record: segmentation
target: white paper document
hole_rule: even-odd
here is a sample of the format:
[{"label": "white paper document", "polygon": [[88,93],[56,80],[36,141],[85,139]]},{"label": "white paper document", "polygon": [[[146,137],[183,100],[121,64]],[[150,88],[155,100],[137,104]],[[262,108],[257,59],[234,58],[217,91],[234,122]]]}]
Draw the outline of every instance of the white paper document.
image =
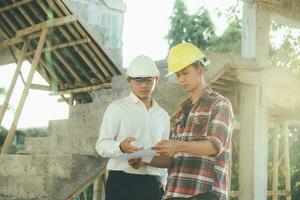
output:
[{"label": "white paper document", "polygon": [[119,157],[122,159],[127,160],[129,160],[135,158],[143,158],[141,159],[145,162],[150,162],[155,155],[156,155],[156,151],[150,148],[146,148],[148,149],[145,149],[132,153],[129,154],[125,153]]}]

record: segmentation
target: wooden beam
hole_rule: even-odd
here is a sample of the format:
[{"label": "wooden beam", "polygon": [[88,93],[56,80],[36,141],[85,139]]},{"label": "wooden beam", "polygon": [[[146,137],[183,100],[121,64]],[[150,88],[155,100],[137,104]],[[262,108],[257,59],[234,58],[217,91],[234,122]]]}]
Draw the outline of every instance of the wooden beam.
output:
[{"label": "wooden beam", "polygon": [[[111,63],[109,61],[103,54],[104,54],[96,45],[93,41],[86,46],[87,45],[82,46],[87,50],[86,48],[90,48],[94,50],[92,51],[95,51],[95,55],[96,55],[99,60],[100,58],[101,63],[103,63],[103,66],[107,67],[107,68],[110,72],[113,75],[118,74],[118,73]],[[74,25],[76,29],[72,28],[72,33],[79,34],[76,32],[79,32],[82,37],[86,37],[87,35],[87,33],[83,30],[82,25],[81,25],[78,23],[74,23]],[[69,15],[71,14],[69,10],[65,8],[65,7],[62,1],[57,1],[53,4],[57,3],[61,9],[63,11],[61,12],[58,8],[57,12],[59,12],[59,15]],[[104,73],[106,69],[101,69]],[[49,3],[50,0],[48,0]]]},{"label": "wooden beam", "polygon": [[52,91],[50,86],[37,84],[31,84],[30,89],[36,90],[51,91]]},{"label": "wooden beam", "polygon": [[105,173],[105,169],[100,172],[97,172],[88,179],[86,180],[88,181],[83,182],[80,187],[75,189],[67,198],[64,199],[68,200],[73,200],[73,198],[80,194],[83,191],[96,180],[96,178],[100,176],[104,173]]},{"label": "wooden beam", "polygon": [[[57,77],[55,73],[53,73],[53,70],[47,68],[46,63],[41,60],[41,65],[45,66],[43,67],[41,67],[39,71],[42,76],[46,79],[49,84],[50,84],[50,79],[47,77],[43,76],[42,71],[45,70],[43,71],[47,70],[56,80],[57,82],[58,80],[63,87],[63,82]],[[62,69],[61,70],[60,65],[55,62],[54,65],[55,67],[64,78],[69,84],[72,84],[72,82]],[[34,22],[27,13],[22,7],[19,8],[19,10],[25,17],[29,24],[32,26],[34,25]],[[38,20],[43,21],[45,21],[44,20],[43,16],[42,16],[37,13],[37,16]],[[27,37],[27,38],[31,38],[32,36],[38,35],[39,38],[39,33],[35,33],[28,36]],[[32,5],[31,4],[28,6],[31,11],[34,12],[34,9]],[[53,50],[55,56],[57,56],[58,53],[57,52]],[[69,71],[73,69],[72,68],[67,66],[66,66]],[[22,23],[22,27],[26,27],[27,26],[23,23]],[[19,21],[22,22],[23,22],[20,18],[19,17]],[[48,10],[45,10],[46,14]],[[79,78],[77,77],[79,76],[75,76],[75,78]],[[81,81],[81,79],[77,80],[80,81]],[[74,73],[70,72],[73,74],[74,75]],[[46,73],[43,74],[47,75]],[[33,37],[33,38],[37,38],[35,37]],[[21,39],[23,39],[22,37]],[[32,55],[31,53],[30,55]],[[33,50],[32,51],[33,53]],[[28,58],[28,55],[27,56]],[[76,72],[75,74],[76,75]]]},{"label": "wooden beam", "polygon": [[[275,195],[280,196],[287,196],[291,195],[291,191],[279,190],[281,191],[267,191],[267,196],[271,196]],[[239,191],[230,191],[229,194],[230,197],[238,197],[239,193]]]},{"label": "wooden beam", "polygon": [[11,81],[9,88],[6,93],[4,102],[2,106],[1,105],[0,114],[0,126],[1,126],[3,118],[8,106],[9,102],[10,99],[17,81],[18,76],[21,70],[21,67],[27,51],[28,46],[27,42],[24,42],[20,57],[17,63],[17,66],[14,74]]},{"label": "wooden beam", "polygon": [[[280,130],[279,123],[277,122],[275,122],[275,127],[273,135],[273,162],[272,179],[272,189],[273,191],[277,191],[278,189],[278,179],[279,161],[279,134]],[[272,200],[278,200],[278,194],[274,194],[271,196],[273,196]]]},{"label": "wooden beam", "polygon": [[[18,43],[22,43],[24,40],[24,38],[10,38],[12,39],[8,39],[4,41],[3,41],[2,45],[3,47],[7,47],[18,44]],[[26,38],[28,41],[34,39],[38,38],[40,35],[39,31],[38,33],[35,33],[30,35]]]},{"label": "wooden beam", "polygon": [[[65,51],[65,56],[69,57],[72,61],[73,62],[75,63],[82,73],[86,78],[89,82],[89,83],[93,83],[91,81],[92,77],[91,76],[87,71],[85,68],[81,67],[82,64],[76,59],[79,59],[72,55],[73,54],[68,51]],[[51,9],[53,9],[59,17],[64,15],[61,15],[57,14],[59,11],[59,9],[55,6],[55,2],[51,0],[47,0],[47,2],[49,5]],[[72,39],[64,28],[65,27],[58,27],[58,29],[68,41],[71,41]],[[46,6],[44,1],[38,1],[39,4],[44,11],[45,12],[47,12],[49,8]],[[56,37],[54,37],[54,40],[56,40]]]},{"label": "wooden beam", "polygon": [[226,87],[228,86],[224,86],[212,84],[210,86],[215,89],[217,89],[217,90],[226,92],[233,93],[235,92],[234,88]]},{"label": "wooden beam", "polygon": [[33,1],[31,0],[24,0],[16,3],[12,3],[14,4],[1,8],[0,9],[0,14],[5,11],[11,10],[12,9],[23,5],[29,3]]},{"label": "wooden beam", "polygon": [[[283,123],[284,139],[284,167],[285,185],[285,190],[287,191],[291,191],[291,184],[290,167],[289,150],[289,134],[288,121],[287,121]],[[289,196],[286,196],[286,200],[291,200],[291,195],[287,195]]]},{"label": "wooden beam", "polygon": [[51,93],[50,92],[50,96],[60,95],[65,94],[72,94],[84,92],[88,92],[96,90],[106,88],[104,89],[111,88],[111,83],[105,83],[103,84],[97,85],[85,87],[83,88],[79,88],[68,90],[62,91]]},{"label": "wooden beam", "polygon": [[85,190],[81,192],[79,196],[80,200],[87,200],[87,196]]},{"label": "wooden beam", "polygon": [[[46,48],[42,50],[42,52],[53,51],[58,49],[65,48],[77,45],[86,43],[91,42],[90,38],[86,38],[84,39],[78,40],[65,43],[53,46],[47,47]],[[27,54],[26,57],[34,54],[34,52],[31,52]]]},{"label": "wooden beam", "polygon": [[102,190],[102,189],[104,185],[105,180],[104,176],[105,172],[104,174],[96,179],[94,183],[93,192],[93,200],[101,200],[101,196],[102,192],[105,192],[103,191]]},{"label": "wooden beam", "polygon": [[29,72],[26,83],[17,108],[15,114],[13,121],[6,138],[3,146],[1,154],[7,154],[9,149],[9,147],[14,137],[18,122],[23,108],[24,104],[29,92],[30,87],[33,77],[41,56],[41,50],[42,50],[45,43],[48,31],[48,29],[43,27],[37,48],[36,54],[35,54],[33,59],[32,66]]},{"label": "wooden beam", "polygon": [[24,29],[20,30],[16,32],[16,38],[24,37],[25,36],[33,33],[42,30],[43,27],[48,28],[50,28],[63,25],[74,22],[78,20],[78,17],[74,15],[69,15],[71,16],[68,16],[57,18],[40,23]]}]

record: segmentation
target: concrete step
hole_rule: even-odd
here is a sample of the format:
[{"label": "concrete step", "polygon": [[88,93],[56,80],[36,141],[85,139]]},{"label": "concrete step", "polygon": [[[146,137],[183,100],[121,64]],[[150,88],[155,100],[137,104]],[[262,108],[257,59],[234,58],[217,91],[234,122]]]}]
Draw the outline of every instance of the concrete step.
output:
[{"label": "concrete step", "polygon": [[48,130],[51,136],[52,135],[56,135],[68,137],[78,136],[87,137],[96,137],[99,135],[100,123],[100,122],[95,120],[95,119],[87,121],[80,120],[76,119],[72,119],[68,120],[53,120],[49,121],[49,126]]},{"label": "concrete step", "polygon": [[38,155],[0,155],[0,176],[25,176],[29,175],[36,176],[49,176],[63,178],[68,178],[71,176],[72,160],[72,156],[69,155],[67,156]]},{"label": "concrete step", "polygon": [[[104,169],[105,171],[106,164],[108,160],[104,158],[91,156],[73,155],[74,165],[73,164],[72,174],[70,179],[54,179],[50,181],[52,186],[51,190],[49,193],[49,200],[61,200],[68,199],[74,195],[71,195],[75,193],[78,188],[82,188],[83,185],[88,183],[92,183],[92,179],[95,175],[99,175]],[[55,192],[50,192],[53,191]]]},{"label": "concrete step", "polygon": [[76,119],[86,121],[95,120],[100,122],[107,107],[111,101],[97,101],[95,102],[88,104],[81,104],[73,106],[70,107],[69,112],[69,119]]},{"label": "concrete step", "polygon": [[97,154],[95,150],[95,145],[97,141],[98,137],[86,137],[76,136],[68,138],[64,137],[56,136],[56,141],[53,145],[51,151],[51,153],[58,155],[65,154],[77,154],[84,155],[97,156]]},{"label": "concrete step", "polygon": [[0,199],[8,199],[12,200],[21,199],[25,200],[34,199],[46,199],[46,194],[44,186],[44,177],[40,176],[24,176],[20,177],[12,176],[0,176]]},{"label": "concrete step", "polygon": [[95,151],[95,145],[98,139],[98,136],[92,137],[84,137],[79,135],[75,135],[71,137],[66,137],[64,134],[63,136],[57,135],[53,135],[49,137],[35,138],[26,138],[25,141],[25,146],[23,151],[21,152],[24,154],[50,154],[57,155],[76,154],[96,156],[97,155]]},{"label": "concrete step", "polygon": [[32,154],[49,154],[50,150],[50,146],[52,143],[53,137],[49,136],[47,137],[25,137],[24,144],[24,150],[22,150],[22,155],[23,153]]}]

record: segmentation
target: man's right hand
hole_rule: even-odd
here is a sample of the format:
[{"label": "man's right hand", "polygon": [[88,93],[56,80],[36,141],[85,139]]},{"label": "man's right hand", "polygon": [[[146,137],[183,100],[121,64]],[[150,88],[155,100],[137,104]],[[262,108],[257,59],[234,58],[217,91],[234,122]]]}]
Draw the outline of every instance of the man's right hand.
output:
[{"label": "man's right hand", "polygon": [[127,138],[123,140],[120,144],[120,146],[119,146],[121,151],[124,153],[132,153],[136,151],[142,150],[142,148],[139,148],[134,146],[130,144],[132,141],[136,141],[136,138],[132,137],[127,137]]}]

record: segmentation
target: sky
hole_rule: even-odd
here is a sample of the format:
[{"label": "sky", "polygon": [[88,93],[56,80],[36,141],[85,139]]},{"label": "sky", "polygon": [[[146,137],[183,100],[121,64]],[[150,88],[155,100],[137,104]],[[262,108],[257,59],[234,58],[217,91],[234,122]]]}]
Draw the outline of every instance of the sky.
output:
[{"label": "sky", "polygon": [[[166,39],[163,38],[167,35],[170,25],[169,17],[172,16],[174,0],[153,0],[149,1],[133,0],[124,0],[127,4],[127,11],[125,15],[124,25],[123,42],[124,67],[127,67],[129,62],[137,55],[142,54],[147,55],[156,60],[164,59],[168,52],[168,44]],[[225,0],[221,1],[217,0],[185,0],[189,13],[191,14],[195,13],[202,5],[209,10],[213,21],[217,23],[216,30],[217,35],[221,35],[227,26],[226,16],[224,15],[217,17],[217,9],[224,10],[236,4],[237,0]]]},{"label": "sky", "polygon": [[[166,57],[168,50],[167,40],[163,38],[166,36],[170,26],[169,16],[172,14],[174,0],[151,0],[146,1],[136,0],[124,0],[127,5],[127,10],[124,16],[123,45],[123,63],[125,68],[128,64],[136,55],[143,54],[150,56],[155,60],[159,60]],[[27,99],[17,128],[40,127],[47,126],[50,119],[64,119],[68,118],[68,107],[66,103],[57,103],[58,97],[49,96],[48,92],[35,90],[31,90]],[[190,14],[196,12],[201,6],[205,6],[211,13],[212,20],[219,25],[216,28],[216,33],[220,35],[227,26],[225,15],[217,17],[216,9],[223,10],[235,4],[237,0],[185,0]],[[18,102],[23,89],[23,83],[19,78],[17,84],[10,102],[12,106],[12,110],[5,115],[2,126],[9,128],[13,118],[12,111],[17,108]],[[0,87],[8,88],[15,69],[15,64],[0,66]],[[29,63],[25,63],[22,67],[25,79],[30,67]],[[33,83],[45,83],[39,75],[35,73]],[[0,106],[3,102],[5,98],[0,98]]]}]

